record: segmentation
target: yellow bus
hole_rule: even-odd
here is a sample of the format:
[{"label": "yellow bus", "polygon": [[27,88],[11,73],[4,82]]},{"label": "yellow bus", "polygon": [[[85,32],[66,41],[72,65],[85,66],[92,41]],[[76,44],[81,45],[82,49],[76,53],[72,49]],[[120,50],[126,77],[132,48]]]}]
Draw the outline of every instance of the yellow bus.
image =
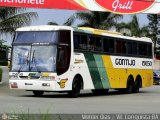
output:
[{"label": "yellow bus", "polygon": [[11,89],[21,89],[29,91],[33,91],[34,95],[39,96],[43,95],[44,92],[68,92],[70,96],[74,97],[78,97],[81,90],[92,90],[93,93],[98,94],[102,94],[107,93],[109,89],[113,89],[122,90],[128,93],[139,92],[140,88],[152,86],[153,82],[153,73],[152,69],[153,61],[153,45],[151,39],[145,37],[143,38],[130,37],[121,35],[120,33],[107,31],[84,27],[74,28],[66,26],[48,26],[35,26],[20,28],[17,29],[12,45],[12,55],[11,62],[10,77],[9,84]]}]

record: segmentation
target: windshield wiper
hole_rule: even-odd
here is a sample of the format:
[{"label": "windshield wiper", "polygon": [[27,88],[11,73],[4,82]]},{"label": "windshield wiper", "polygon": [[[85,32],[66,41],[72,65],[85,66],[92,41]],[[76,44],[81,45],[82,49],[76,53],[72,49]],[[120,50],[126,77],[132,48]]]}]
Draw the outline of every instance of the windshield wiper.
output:
[{"label": "windshield wiper", "polygon": [[35,55],[35,51],[34,49],[32,56],[32,63],[35,58],[34,53]]},{"label": "windshield wiper", "polygon": [[[32,59],[31,62],[35,64],[34,65],[38,72],[40,72],[39,68],[37,66],[35,56],[35,50],[34,50],[32,55]],[[32,67],[29,67],[30,71],[33,69],[33,65]]]}]

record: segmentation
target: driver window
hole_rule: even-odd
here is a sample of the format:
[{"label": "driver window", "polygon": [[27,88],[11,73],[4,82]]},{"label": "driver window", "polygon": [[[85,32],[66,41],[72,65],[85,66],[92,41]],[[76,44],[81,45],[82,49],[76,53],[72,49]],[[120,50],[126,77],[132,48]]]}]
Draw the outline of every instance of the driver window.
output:
[{"label": "driver window", "polygon": [[59,66],[58,64],[59,67],[64,67],[65,65],[65,48],[66,47],[62,46],[60,47],[59,47],[58,51],[59,55],[58,53],[58,59],[57,57],[58,62]]},{"label": "driver window", "polygon": [[60,31],[59,34],[59,42],[57,56],[57,73],[58,75],[62,74],[68,70],[69,68],[70,63],[71,51],[71,44],[70,46],[71,40],[71,32],[68,30],[62,30],[64,31]]}]

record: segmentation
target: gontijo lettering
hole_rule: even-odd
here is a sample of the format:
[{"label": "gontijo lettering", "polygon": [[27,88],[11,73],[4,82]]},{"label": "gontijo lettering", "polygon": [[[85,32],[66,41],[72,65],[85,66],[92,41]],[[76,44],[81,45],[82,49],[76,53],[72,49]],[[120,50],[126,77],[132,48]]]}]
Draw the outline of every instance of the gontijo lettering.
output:
[{"label": "gontijo lettering", "polygon": [[124,59],[120,59],[116,58],[115,60],[115,64],[118,65],[124,65],[131,66],[135,66],[135,60]]},{"label": "gontijo lettering", "polygon": [[0,0],[0,2],[10,3],[14,3],[27,4],[36,4],[34,5],[38,4],[36,5],[40,4],[38,5],[43,5],[45,1],[43,0]]}]

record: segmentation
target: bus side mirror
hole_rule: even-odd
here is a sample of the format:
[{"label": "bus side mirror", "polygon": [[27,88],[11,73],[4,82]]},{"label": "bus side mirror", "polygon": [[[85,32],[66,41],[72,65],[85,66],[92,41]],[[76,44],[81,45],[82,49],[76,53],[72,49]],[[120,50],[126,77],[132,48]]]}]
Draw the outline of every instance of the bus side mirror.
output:
[{"label": "bus side mirror", "polygon": [[11,47],[9,47],[7,51],[7,52],[6,56],[8,61],[11,61]]},{"label": "bus side mirror", "polygon": [[11,61],[11,47],[9,47],[7,51],[6,56],[8,62],[8,66],[10,69]]}]

